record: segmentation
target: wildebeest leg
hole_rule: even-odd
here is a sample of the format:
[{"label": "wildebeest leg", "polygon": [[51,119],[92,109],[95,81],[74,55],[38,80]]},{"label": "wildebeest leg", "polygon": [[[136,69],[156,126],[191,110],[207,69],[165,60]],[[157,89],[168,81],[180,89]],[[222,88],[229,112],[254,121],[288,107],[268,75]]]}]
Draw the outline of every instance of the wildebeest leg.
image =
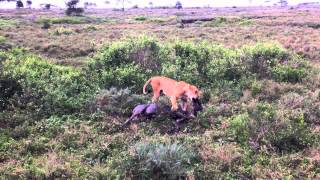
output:
[{"label": "wildebeest leg", "polygon": [[177,119],[176,122],[179,123],[180,123],[186,120],[186,118],[179,118],[181,119]]},{"label": "wildebeest leg", "polygon": [[174,123],[175,125],[175,132],[179,132],[180,130],[180,123],[186,120],[186,118],[178,118],[180,119],[176,119]]},{"label": "wildebeest leg", "polygon": [[124,127],[132,121],[137,118],[137,114],[133,114],[129,119],[125,121],[125,123],[120,127]]},{"label": "wildebeest leg", "polygon": [[180,131],[180,127],[178,122],[176,121],[174,122],[175,128],[174,133],[175,131],[175,133]]},{"label": "wildebeest leg", "polygon": [[[130,123],[135,122],[140,122],[141,120],[141,122],[146,120],[149,119],[147,116],[141,115],[137,115],[132,118],[130,118],[120,127],[124,127]],[[150,119],[152,118],[151,116]]]}]

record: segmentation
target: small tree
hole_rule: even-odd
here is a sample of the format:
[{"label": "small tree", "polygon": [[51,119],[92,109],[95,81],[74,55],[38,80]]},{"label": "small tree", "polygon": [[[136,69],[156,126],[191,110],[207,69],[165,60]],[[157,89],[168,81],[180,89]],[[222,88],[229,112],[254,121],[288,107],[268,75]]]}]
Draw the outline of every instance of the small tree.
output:
[{"label": "small tree", "polygon": [[46,10],[50,10],[51,6],[51,4],[45,4],[45,8]]},{"label": "small tree", "polygon": [[153,2],[150,2],[148,3],[150,8],[153,8]]},{"label": "small tree", "polygon": [[32,2],[31,0],[27,0],[26,3],[27,3],[27,7],[30,8],[31,8]]},{"label": "small tree", "polygon": [[178,9],[182,9],[182,3],[179,1],[177,1],[175,5],[175,8]]},{"label": "small tree", "polygon": [[70,16],[73,15],[81,15],[84,11],[84,9],[82,8],[77,8],[77,4],[79,3],[79,0],[69,0],[66,4],[67,8],[66,12],[65,10],[66,15]]},{"label": "small tree", "polygon": [[16,8],[19,8],[17,9],[22,8],[24,7],[24,6],[23,2],[21,0],[17,0],[16,3]]}]

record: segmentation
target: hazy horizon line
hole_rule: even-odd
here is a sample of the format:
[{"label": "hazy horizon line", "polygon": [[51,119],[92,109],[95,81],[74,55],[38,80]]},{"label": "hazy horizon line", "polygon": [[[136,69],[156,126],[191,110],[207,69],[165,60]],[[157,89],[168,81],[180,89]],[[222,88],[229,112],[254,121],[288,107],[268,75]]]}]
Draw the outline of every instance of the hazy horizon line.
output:
[{"label": "hazy horizon line", "polygon": [[[184,8],[204,8],[209,7],[216,8],[241,7],[248,7],[275,6],[279,6],[279,0],[231,0],[227,2],[224,0],[199,0],[195,1],[185,0],[180,0]],[[176,0],[165,0],[161,1],[143,0],[131,0],[131,3],[126,3],[125,6],[126,9],[131,8],[137,4],[139,8],[174,7]],[[79,7],[84,7],[84,2],[91,2],[96,4],[96,7],[90,7],[90,9],[110,9],[121,8],[122,5],[111,0],[110,3],[106,4],[105,1],[93,0],[80,0]],[[41,9],[41,4],[51,4],[57,8],[64,9],[66,0],[62,0],[57,2],[56,0],[33,0],[33,4],[31,7],[34,9]],[[320,4],[320,0],[287,0],[289,6],[295,6],[299,5],[303,3],[311,3]],[[1,1],[0,4],[0,9],[15,9],[15,2],[11,2]],[[25,4],[26,0],[22,0]],[[152,2],[152,5],[149,3]]]}]

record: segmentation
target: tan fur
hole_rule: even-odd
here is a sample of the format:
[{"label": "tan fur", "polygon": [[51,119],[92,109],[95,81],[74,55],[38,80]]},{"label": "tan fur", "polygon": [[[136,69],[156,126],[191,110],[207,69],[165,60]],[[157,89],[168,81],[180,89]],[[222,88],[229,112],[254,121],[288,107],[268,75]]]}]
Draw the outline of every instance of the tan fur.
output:
[{"label": "tan fur", "polygon": [[183,98],[181,97],[185,96],[190,99],[195,99],[200,97],[201,93],[196,86],[191,85],[183,81],[177,81],[166,77],[160,76],[156,76],[151,78],[144,84],[143,91],[145,95],[146,93],[145,89],[150,82],[151,87],[152,85],[153,93],[152,102],[154,102],[159,98],[161,91],[167,96],[169,97],[172,105],[172,110],[175,110],[174,111],[178,109],[177,100],[179,98]]}]

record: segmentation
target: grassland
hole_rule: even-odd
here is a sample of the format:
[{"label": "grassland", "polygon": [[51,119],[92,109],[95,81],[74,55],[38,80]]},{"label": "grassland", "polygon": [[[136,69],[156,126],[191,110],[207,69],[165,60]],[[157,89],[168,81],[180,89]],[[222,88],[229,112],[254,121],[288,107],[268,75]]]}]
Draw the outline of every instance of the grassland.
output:
[{"label": "grassland", "polygon": [[[313,61],[319,61],[320,57],[320,43],[319,36],[320,30],[319,26],[320,22],[318,15],[319,11],[316,7],[312,8],[277,8],[273,8],[231,9],[187,9],[183,10],[165,9],[132,9],[125,12],[124,13],[110,10],[90,11],[86,13],[87,17],[73,18],[65,18],[62,11],[33,11],[31,12],[23,10],[19,12],[11,11],[3,11],[1,14],[1,19],[10,19],[14,21],[21,21],[18,26],[10,26],[14,23],[4,23],[11,25],[8,27],[3,27],[0,22],[0,32],[2,36],[8,37],[12,43],[25,47],[29,47],[31,51],[49,58],[58,63],[63,64],[79,65],[84,60],[86,56],[98,50],[100,46],[106,42],[110,42],[125,38],[144,34],[156,37],[162,40],[168,41],[178,39],[176,38],[198,42],[204,40],[218,43],[228,47],[234,48],[263,41],[276,41],[280,43],[285,47]],[[187,24],[182,29],[179,22],[181,18],[196,17],[202,17],[205,16],[211,16],[226,20],[223,22],[198,22]],[[63,36],[51,36],[49,32],[62,27],[66,27],[74,31],[73,35]],[[46,21],[47,16],[53,25],[49,30],[41,28],[42,24],[38,22]],[[88,30],[86,24],[94,26],[96,30]],[[77,43],[73,43],[76,39]]]},{"label": "grassland", "polygon": [[[107,10],[87,10],[83,17],[65,17],[62,11],[18,10],[0,10],[0,178],[50,179],[59,178],[92,179],[315,179],[320,179],[320,27],[320,10],[316,7],[303,7],[283,8],[267,7],[263,8],[183,9],[132,9],[122,12]],[[186,81],[196,85],[204,91],[202,100],[204,108],[198,117],[182,124],[180,132],[176,133],[171,118],[159,117],[152,120],[133,124],[124,129],[120,128],[134,106],[150,100],[150,95],[142,95],[141,89],[145,81],[151,76],[159,74]],[[182,23],[182,19],[196,19],[190,23]],[[167,98],[161,98],[160,102],[167,103]]]}]

